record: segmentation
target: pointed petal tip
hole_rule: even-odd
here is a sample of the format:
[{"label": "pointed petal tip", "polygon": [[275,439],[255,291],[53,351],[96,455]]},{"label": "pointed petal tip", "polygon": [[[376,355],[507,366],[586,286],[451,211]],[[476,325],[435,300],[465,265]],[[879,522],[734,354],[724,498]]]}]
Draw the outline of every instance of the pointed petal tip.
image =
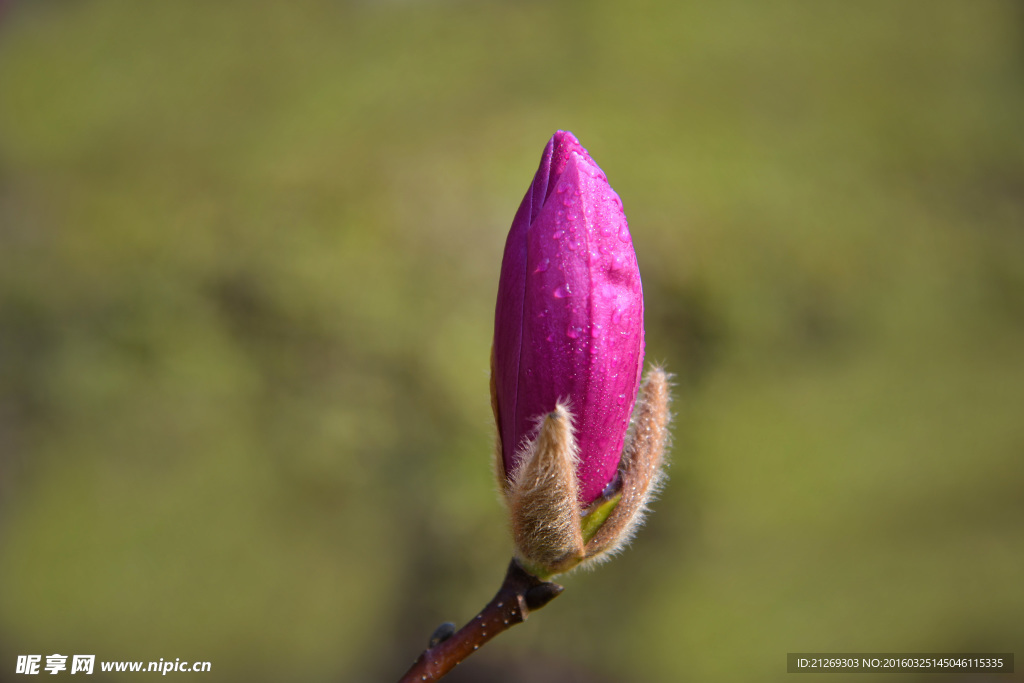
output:
[{"label": "pointed petal tip", "polygon": [[551,141],[557,145],[567,144],[574,145],[579,145],[580,143],[574,134],[570,131],[562,130],[560,129],[552,136]]}]

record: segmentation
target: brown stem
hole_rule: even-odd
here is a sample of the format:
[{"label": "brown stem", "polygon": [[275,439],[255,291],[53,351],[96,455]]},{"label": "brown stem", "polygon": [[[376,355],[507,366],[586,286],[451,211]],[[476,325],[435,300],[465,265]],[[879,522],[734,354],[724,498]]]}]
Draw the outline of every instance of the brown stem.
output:
[{"label": "brown stem", "polygon": [[564,587],[554,583],[544,581],[526,572],[514,558],[510,563],[504,580],[498,592],[476,617],[453,635],[423,652],[398,683],[419,683],[438,680],[493,637],[514,625],[525,621],[531,612],[541,608],[561,593]]}]

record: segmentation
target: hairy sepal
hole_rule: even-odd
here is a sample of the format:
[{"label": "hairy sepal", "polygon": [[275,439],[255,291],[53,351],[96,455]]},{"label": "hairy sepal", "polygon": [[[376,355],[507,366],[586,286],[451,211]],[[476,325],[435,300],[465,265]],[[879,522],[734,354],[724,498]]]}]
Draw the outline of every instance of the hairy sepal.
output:
[{"label": "hairy sepal", "polygon": [[578,458],[572,415],[566,405],[558,404],[556,409],[542,419],[535,438],[526,446],[506,493],[517,552],[525,567],[539,576],[548,576],[566,571],[580,562],[584,555],[584,542],[582,536],[576,471]]},{"label": "hairy sepal", "polygon": [[633,430],[624,449],[620,466],[621,488],[609,496],[609,502],[615,496],[621,496],[606,519],[587,541],[584,552],[587,564],[605,561],[628,545],[642,523],[648,507],[663,483],[665,456],[669,440],[670,404],[669,375],[660,368],[655,367],[648,372],[644,380],[634,415]]}]

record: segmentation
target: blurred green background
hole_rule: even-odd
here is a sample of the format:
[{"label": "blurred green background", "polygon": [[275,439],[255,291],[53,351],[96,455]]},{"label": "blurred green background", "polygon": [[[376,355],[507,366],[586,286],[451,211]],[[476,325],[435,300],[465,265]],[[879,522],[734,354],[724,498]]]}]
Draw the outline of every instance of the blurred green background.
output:
[{"label": "blurred green background", "polygon": [[460,666],[458,680],[713,681],[784,680],[787,651],[1024,651],[1024,5],[996,0],[715,2],[161,2],[40,0],[6,4],[0,31],[0,679],[12,679],[17,654],[94,653],[99,659],[212,661],[211,681],[390,681],[398,678],[442,620],[467,621],[497,588],[511,548],[489,468],[492,433],[487,380],[497,276],[505,234],[548,138],[559,127],[579,135],[625,202],[644,279],[649,357],[677,373],[672,479],[632,548],[607,567],[566,577],[564,596]]}]

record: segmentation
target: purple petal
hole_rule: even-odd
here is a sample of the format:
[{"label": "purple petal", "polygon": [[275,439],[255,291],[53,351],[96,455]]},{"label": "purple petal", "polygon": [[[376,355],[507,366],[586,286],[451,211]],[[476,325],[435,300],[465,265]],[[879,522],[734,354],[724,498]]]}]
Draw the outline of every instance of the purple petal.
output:
[{"label": "purple petal", "polygon": [[573,413],[581,459],[579,471],[581,505],[593,501],[615,477],[639,382],[644,347],[642,290],[638,268],[622,205],[601,171],[570,133],[558,132],[548,144],[539,169],[512,226],[506,246],[499,291],[495,330],[496,387],[499,406],[499,425],[506,473],[514,470],[519,446],[533,434],[537,418],[553,410],[557,401],[568,402]]}]

